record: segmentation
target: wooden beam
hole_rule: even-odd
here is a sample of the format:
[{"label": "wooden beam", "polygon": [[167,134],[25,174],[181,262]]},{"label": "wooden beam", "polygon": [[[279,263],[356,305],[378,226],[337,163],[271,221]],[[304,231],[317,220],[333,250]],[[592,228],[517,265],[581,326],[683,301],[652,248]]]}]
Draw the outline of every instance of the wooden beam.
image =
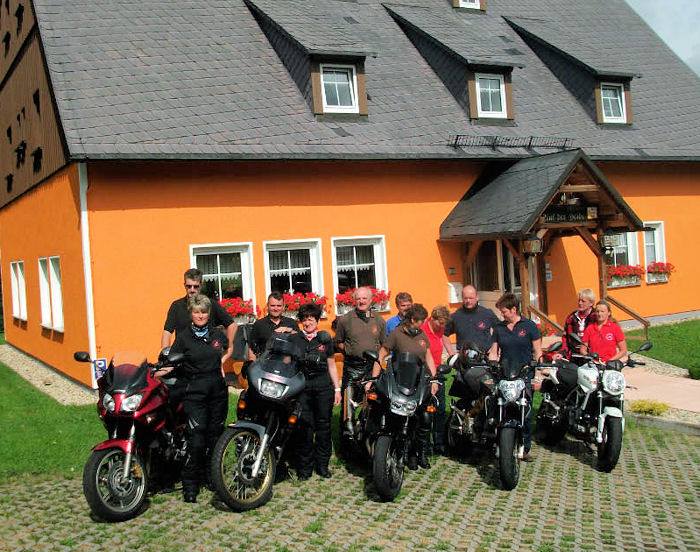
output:
[{"label": "wooden beam", "polygon": [[522,257],[519,261],[520,278],[521,288],[521,312],[527,316],[530,311],[530,289],[529,270],[529,266],[526,258]]},{"label": "wooden beam", "polygon": [[529,306],[530,315],[533,314],[544,320],[548,324],[553,327],[557,331],[560,336],[564,334],[566,330],[562,326],[555,322],[546,315],[541,311],[533,306]]},{"label": "wooden beam", "polygon": [[576,230],[582,238],[586,244],[597,257],[604,255],[600,247],[595,239],[590,232],[586,228],[580,227],[576,227]]},{"label": "wooden beam", "polygon": [[564,184],[558,189],[562,193],[576,193],[595,192],[599,192],[599,187],[594,184]]},{"label": "wooden beam", "polygon": [[502,241],[510,251],[514,258],[520,262],[523,260],[523,256],[521,252],[516,249],[508,239],[503,238]]},{"label": "wooden beam", "polygon": [[469,248],[467,254],[464,259],[462,268],[463,272],[462,277],[463,283],[466,284],[467,282],[467,277],[470,269],[475,260],[483,241],[477,240],[478,241],[469,242],[468,244]]},{"label": "wooden beam", "polygon": [[[601,300],[607,299],[607,267],[603,250],[600,247],[596,241],[595,243],[599,253],[597,254],[598,266],[599,290],[599,296]],[[604,231],[602,227],[598,227],[597,233],[600,237]],[[590,239],[593,237],[589,235]]]},{"label": "wooden beam", "polygon": [[607,295],[606,299],[608,302],[622,310],[631,316],[636,320],[643,325],[644,329],[645,336],[645,340],[648,340],[648,329],[650,325],[650,322],[635,311],[632,308],[625,305],[609,295]]}]

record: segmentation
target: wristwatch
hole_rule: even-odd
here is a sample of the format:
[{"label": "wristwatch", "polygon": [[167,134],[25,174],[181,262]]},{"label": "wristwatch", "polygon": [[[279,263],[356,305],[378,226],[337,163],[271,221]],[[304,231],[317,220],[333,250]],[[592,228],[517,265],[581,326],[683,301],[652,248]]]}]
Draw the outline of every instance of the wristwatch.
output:
[{"label": "wristwatch", "polygon": [[341,392],[341,388],[338,387],[333,390],[337,393],[340,393]]}]

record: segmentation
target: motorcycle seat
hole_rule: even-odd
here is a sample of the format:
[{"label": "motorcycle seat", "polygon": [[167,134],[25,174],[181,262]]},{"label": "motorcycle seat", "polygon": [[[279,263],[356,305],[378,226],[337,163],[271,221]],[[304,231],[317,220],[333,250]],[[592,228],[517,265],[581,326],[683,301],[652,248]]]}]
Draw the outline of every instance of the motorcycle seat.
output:
[{"label": "motorcycle seat", "polygon": [[558,378],[562,385],[568,388],[572,388],[576,386],[578,381],[578,367],[576,364],[569,362],[560,362],[557,374]]}]

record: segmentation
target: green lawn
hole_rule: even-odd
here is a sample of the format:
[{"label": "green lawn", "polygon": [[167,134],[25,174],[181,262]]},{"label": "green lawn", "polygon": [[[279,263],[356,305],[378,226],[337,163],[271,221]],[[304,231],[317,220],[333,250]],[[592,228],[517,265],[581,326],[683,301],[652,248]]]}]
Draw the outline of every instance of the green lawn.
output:
[{"label": "green lawn", "polygon": [[[692,378],[700,380],[700,349],[698,345],[700,341],[700,320],[690,320],[682,323],[651,327],[649,331],[649,338],[653,344],[653,348],[645,354],[649,357],[688,369]],[[627,332],[628,345],[631,350],[635,349],[643,340],[643,332],[639,330]]]}]

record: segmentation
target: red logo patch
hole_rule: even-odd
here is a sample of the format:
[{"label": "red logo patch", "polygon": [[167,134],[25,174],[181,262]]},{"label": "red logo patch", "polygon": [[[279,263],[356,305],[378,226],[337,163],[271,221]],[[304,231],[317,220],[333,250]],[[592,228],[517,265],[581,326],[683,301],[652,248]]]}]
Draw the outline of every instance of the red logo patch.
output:
[{"label": "red logo patch", "polygon": [[222,348],[222,345],[220,341],[218,340],[213,340],[212,343],[212,347],[218,350]]},{"label": "red logo patch", "polygon": [[375,333],[375,336],[378,332],[378,328],[376,326],[372,326],[371,330],[374,335]]},{"label": "red logo patch", "polygon": [[522,329],[518,332],[518,336],[523,337],[527,336],[526,335],[526,331]]},{"label": "red logo patch", "polygon": [[419,342],[419,346],[422,348],[427,348],[427,346],[426,341],[421,339]]},{"label": "red logo patch", "polygon": [[325,345],[319,345],[318,348],[318,350],[323,352],[324,351],[326,350]]},{"label": "red logo patch", "polygon": [[614,335],[612,333],[608,333],[606,334],[605,335],[605,339],[608,341],[614,341]]},{"label": "red logo patch", "polygon": [[486,325],[484,321],[480,321],[477,325],[477,328],[481,330],[482,330],[486,329]]}]

